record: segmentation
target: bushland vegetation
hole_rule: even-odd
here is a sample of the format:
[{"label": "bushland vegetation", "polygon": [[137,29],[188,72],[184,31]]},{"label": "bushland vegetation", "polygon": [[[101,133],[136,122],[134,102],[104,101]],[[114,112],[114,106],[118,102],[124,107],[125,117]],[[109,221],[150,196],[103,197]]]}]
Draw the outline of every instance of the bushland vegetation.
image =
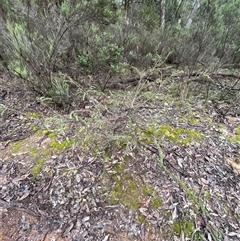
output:
[{"label": "bushland vegetation", "polygon": [[[0,239],[7,240],[1,234],[14,240],[38,240],[193,240],[239,240],[240,146],[240,20],[240,1],[206,0],[7,0],[0,0],[0,9],[0,200],[3,210],[4,225],[0,226]],[[28,223],[26,213],[40,219]],[[66,239],[53,238],[58,234]]]},{"label": "bushland vegetation", "polygon": [[[0,67],[2,71],[18,79],[21,85],[42,97],[50,99],[59,106],[66,107],[73,104],[78,95],[79,89],[93,87],[99,88],[104,91],[109,87],[117,86],[125,80],[139,76],[139,71],[145,76],[152,75],[157,76],[164,75],[166,66],[176,69],[182,82],[187,81],[207,82],[224,91],[217,95],[220,99],[227,96],[236,97],[239,84],[235,74],[239,67],[240,53],[240,26],[239,17],[240,1],[225,2],[221,0],[209,1],[205,0],[185,1],[160,1],[156,0],[148,1],[80,0],[76,1],[70,0],[23,0],[2,0],[0,4],[1,21],[0,30]],[[218,80],[223,77],[232,79],[227,83]]]}]

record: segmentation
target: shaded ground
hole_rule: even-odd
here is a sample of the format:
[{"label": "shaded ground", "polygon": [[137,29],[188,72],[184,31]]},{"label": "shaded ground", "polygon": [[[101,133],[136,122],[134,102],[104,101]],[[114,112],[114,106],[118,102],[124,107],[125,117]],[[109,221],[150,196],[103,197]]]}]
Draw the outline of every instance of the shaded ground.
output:
[{"label": "shaded ground", "polygon": [[240,154],[239,131],[240,119],[237,115],[220,115],[210,101],[207,106],[198,100],[182,102],[147,91],[140,95],[130,92],[98,94],[83,107],[79,104],[73,112],[61,113],[33,99],[29,93],[13,92],[8,94],[3,104],[7,108],[2,116],[0,126],[0,205],[1,217],[0,236],[1,240],[114,240],[240,240]]}]

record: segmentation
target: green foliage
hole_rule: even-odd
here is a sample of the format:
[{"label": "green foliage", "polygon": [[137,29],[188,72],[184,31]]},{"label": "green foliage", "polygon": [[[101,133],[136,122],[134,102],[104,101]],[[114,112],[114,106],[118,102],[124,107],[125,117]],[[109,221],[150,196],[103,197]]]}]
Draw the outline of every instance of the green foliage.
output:
[{"label": "green foliage", "polygon": [[[28,88],[43,96],[52,98],[53,101],[65,107],[68,102],[69,86],[63,76],[58,73],[66,66],[66,62],[63,61],[63,55],[69,47],[71,43],[69,37],[71,27],[78,22],[82,15],[78,13],[74,14],[75,8],[69,12],[69,1],[65,1],[60,10],[54,4],[49,6],[48,12],[45,6],[41,5],[41,14],[39,14],[38,2],[32,2],[29,6],[25,3],[17,3],[15,7],[20,7],[23,11],[16,12],[15,17],[7,19],[5,23],[3,42],[3,46],[5,50],[5,54],[8,54],[7,61],[7,69],[21,79]],[[78,4],[74,4],[76,8],[80,8]]]},{"label": "green foliage", "polygon": [[[127,9],[123,12],[120,2],[112,0],[76,1],[67,0],[63,1],[25,1],[3,0],[0,4],[1,21],[0,30],[0,63],[3,69],[18,77],[26,87],[44,98],[47,98],[59,106],[66,108],[71,104],[73,98],[84,81],[92,80],[99,85],[101,89],[105,89],[109,81],[116,77],[132,74],[128,66],[144,69],[157,65],[155,56],[159,56],[169,64],[175,64],[175,67],[186,66],[191,71],[200,64],[209,69],[214,62],[214,68],[224,64],[238,64],[240,59],[240,46],[239,35],[240,23],[238,17],[240,13],[240,1],[234,1],[228,2],[220,0],[212,1],[202,0],[195,13],[192,1],[166,1],[164,6],[158,1],[147,1],[126,5]],[[190,19],[193,23],[186,27]],[[127,15],[126,19],[121,16]],[[87,75],[91,75],[87,80]]]},{"label": "green foliage", "polygon": [[65,107],[66,104],[69,104],[69,84],[63,75],[58,76],[54,75],[51,78],[51,87],[47,92],[46,94],[56,103],[61,106]]},{"label": "green foliage", "polygon": [[116,1],[112,0],[94,0],[96,1],[92,1],[93,5],[93,9],[92,9],[94,17],[103,24],[107,25],[110,24],[114,24],[118,21],[120,20],[121,16],[120,6]]},{"label": "green foliage", "polygon": [[0,104],[0,117],[2,117],[6,111],[7,109],[5,105],[1,103]]},{"label": "green foliage", "polygon": [[45,135],[49,135],[50,133],[54,133],[63,134],[69,129],[69,125],[65,123],[62,117],[58,116],[52,116],[54,117],[45,118],[42,124],[44,128],[43,134],[44,133]]},{"label": "green foliage", "polygon": [[67,1],[62,1],[61,6],[60,4],[60,8],[61,14],[62,14],[66,16],[70,16],[71,12],[71,6],[69,2]]},{"label": "green foliage", "polygon": [[[114,36],[110,35],[106,32],[102,34],[100,33],[100,29],[96,28],[96,26],[92,25],[92,34],[91,34],[93,38],[91,41],[91,46],[83,50],[82,54],[78,55],[78,59],[77,61],[79,65],[82,69],[85,74],[97,74],[101,72],[105,72],[106,71],[112,74],[118,73],[119,64],[121,55],[123,51],[123,47],[120,47],[116,44],[110,42]],[[98,36],[94,36],[95,33]]]},{"label": "green foliage", "polygon": [[150,5],[145,4],[141,5],[139,10],[137,12],[137,21],[138,21],[145,27],[151,31],[157,28],[158,28],[160,22],[159,15],[155,6],[151,5]]}]

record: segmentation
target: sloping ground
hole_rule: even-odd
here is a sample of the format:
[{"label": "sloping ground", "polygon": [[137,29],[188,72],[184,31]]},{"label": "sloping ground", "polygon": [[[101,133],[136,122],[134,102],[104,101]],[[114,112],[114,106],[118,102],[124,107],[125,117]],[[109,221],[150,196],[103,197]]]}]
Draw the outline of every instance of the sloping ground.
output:
[{"label": "sloping ground", "polygon": [[137,240],[240,240],[240,118],[236,116],[220,116],[215,110],[210,101],[207,106],[198,100],[192,102],[169,98],[152,91],[129,91],[106,94],[94,93],[94,97],[85,108],[78,108],[67,114],[56,112],[43,104],[24,98],[23,102],[21,93],[9,94],[5,102],[6,110],[1,118],[0,131],[0,203],[1,217],[0,236],[1,240],[100,240],[104,241]]}]

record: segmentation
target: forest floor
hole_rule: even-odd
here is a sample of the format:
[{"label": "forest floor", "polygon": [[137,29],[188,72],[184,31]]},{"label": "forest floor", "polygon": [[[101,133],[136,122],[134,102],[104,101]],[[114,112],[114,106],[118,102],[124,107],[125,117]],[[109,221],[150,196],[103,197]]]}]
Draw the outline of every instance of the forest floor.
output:
[{"label": "forest floor", "polygon": [[7,89],[7,95],[0,105],[0,210],[1,214],[0,237],[1,241],[20,240],[38,241],[49,240],[92,240],[111,241],[138,240],[146,241],[161,240],[220,240],[229,241],[240,240],[240,125],[239,104],[232,105],[226,102],[217,102],[199,97],[200,84],[194,83],[194,87],[174,85],[169,82],[140,83],[136,86],[122,90],[108,90],[103,93],[94,89],[89,89],[85,97],[80,98],[73,108],[67,111],[58,110],[41,99],[37,99],[29,92],[19,90],[2,77],[0,84],[0,89]]}]

